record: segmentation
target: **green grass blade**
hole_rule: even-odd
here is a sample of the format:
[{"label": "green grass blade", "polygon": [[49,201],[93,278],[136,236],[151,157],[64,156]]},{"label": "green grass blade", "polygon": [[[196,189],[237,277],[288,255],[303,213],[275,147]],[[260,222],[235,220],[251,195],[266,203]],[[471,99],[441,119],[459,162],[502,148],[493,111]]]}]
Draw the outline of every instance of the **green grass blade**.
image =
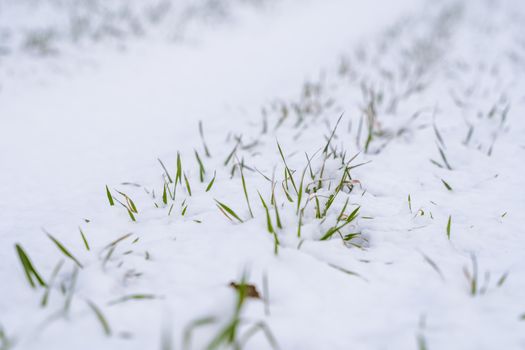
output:
[{"label": "green grass blade", "polygon": [[268,207],[263,198],[261,194],[258,192],[260,199],[265,210],[266,215],[267,227],[268,232],[274,234],[275,232],[271,220]]},{"label": "green grass blade", "polygon": [[443,150],[439,147],[438,148],[439,152],[442,159],[444,163],[448,170],[453,170],[448,161]]},{"label": "green grass blade", "polygon": [[183,349],[186,350],[190,350],[191,348],[191,344],[192,334],[195,329],[217,322],[217,319],[214,317],[204,317],[191,322],[184,330],[183,341]]},{"label": "green grass blade", "polygon": [[447,190],[451,191],[453,190],[452,188],[445,180],[441,179],[441,180],[443,184],[447,189]]},{"label": "green grass blade", "polygon": [[169,183],[173,183],[173,181],[167,169],[161,160],[158,157],[158,160],[162,167],[168,179]]},{"label": "green grass blade", "polygon": [[102,312],[94,303],[87,299],[87,303],[90,308],[94,313],[101,325],[103,329],[105,335],[109,337],[112,334],[111,329],[107,320]]},{"label": "green grass blade", "polygon": [[450,240],[451,230],[451,223],[452,219],[450,214],[449,216],[446,229],[448,239]]},{"label": "green grass blade", "polygon": [[164,183],[162,197],[162,201],[166,206],[168,201],[167,198],[167,185],[168,184]]},{"label": "green grass blade", "polygon": [[79,270],[77,266],[74,266],[73,273],[70,280],[69,288],[67,291],[67,293],[64,305],[64,314],[68,314],[72,302],[76,287],[76,285],[78,277],[78,272]]},{"label": "green grass blade", "polygon": [[212,187],[216,178],[216,173],[214,170],[214,175],[212,179],[208,185],[206,189],[206,192],[208,192]]},{"label": "green grass blade", "polygon": [[56,278],[62,266],[63,266],[64,260],[60,260],[53,270],[51,275],[49,279],[49,282],[47,286],[41,301],[41,305],[42,307],[46,307],[49,299],[50,292]]},{"label": "green grass blade", "polygon": [[108,305],[113,305],[126,302],[132,300],[151,300],[159,298],[156,295],[152,294],[129,294],[131,295],[126,295],[120,298],[115,300],[108,303]]},{"label": "green grass blade", "polygon": [[302,198],[303,194],[303,189],[304,179],[306,171],[306,168],[305,168],[302,175],[301,180],[299,187],[299,189],[297,195],[297,203],[296,214],[298,215],[300,208]]},{"label": "green grass blade", "polygon": [[283,162],[285,166],[285,172],[287,172],[289,178],[296,193],[297,194],[298,194],[298,190],[296,185],[292,174],[286,162],[286,160],[284,154],[280,145],[278,141],[277,143],[278,149]]},{"label": "green grass blade", "polygon": [[224,166],[227,166],[228,164],[235,154],[237,150],[238,144],[239,143],[237,143],[227,157],[224,162]]},{"label": "green grass blade", "polygon": [[86,249],[88,252],[90,249],[90,247],[86,237],[81,228],[79,227],[80,234],[81,236]]},{"label": "green grass blade", "polygon": [[113,198],[109,189],[107,185],[106,186],[106,193],[110,206],[114,206],[115,203],[114,202]]},{"label": "green grass blade", "polygon": [[133,222],[136,222],[136,219],[133,213],[130,209],[126,208],[128,213],[128,214]]},{"label": "green grass blade", "polygon": [[182,183],[182,166],[181,157],[179,152],[177,152],[177,165],[175,183],[183,184]]},{"label": "green grass blade", "polygon": [[274,207],[276,219],[276,224],[279,229],[281,229],[283,228],[278,209],[278,205],[276,204],[275,203]]},{"label": "green grass blade", "polygon": [[360,209],[360,207],[358,207],[354,210],[353,210],[351,214],[345,219],[344,223],[338,226],[336,225],[332,227],[325,233],[320,240],[326,240],[330,238],[337,232],[344,227],[354,221],[357,216]]},{"label": "green grass blade", "polygon": [[57,247],[63,254],[74,262],[78,267],[83,268],[83,266],[71,253],[65,246],[49,233],[46,233],[47,235]]},{"label": "green grass blade", "polygon": [[196,159],[198,163],[199,167],[199,176],[201,184],[203,181],[204,183],[204,177],[206,172],[202,161],[197,151],[195,150],[194,149]]},{"label": "green grass blade", "polygon": [[185,173],[184,175],[184,179],[185,183],[189,196],[192,196],[192,193],[190,184],[188,179]]},{"label": "green grass blade", "polygon": [[250,203],[248,193],[245,179],[243,170],[243,166],[241,164],[240,168],[241,178],[243,190],[247,204],[251,218],[255,218],[254,217]]},{"label": "green grass blade", "polygon": [[[34,266],[30,259],[20,244],[16,243],[15,247],[23,268],[27,279],[31,287],[35,289],[37,282],[41,287],[46,287],[46,283],[37,271]],[[32,279],[35,278],[36,282]]]},{"label": "green grass blade", "polygon": [[204,149],[205,153],[205,155],[209,158],[211,155],[207,146],[205,142],[203,127],[202,122],[203,121],[199,121],[199,134],[200,134]]},{"label": "green grass blade", "polygon": [[243,220],[229,207],[223,203],[220,202],[216,200],[214,201],[216,202],[218,207],[223,210],[227,213],[233,217],[241,223],[243,223]]},{"label": "green grass blade", "polygon": [[329,148],[329,146],[332,140],[335,135],[335,133],[340,122],[343,116],[343,114],[341,114],[337,121],[335,126],[331,133],[330,137],[328,138],[327,143],[322,152],[326,154]]}]

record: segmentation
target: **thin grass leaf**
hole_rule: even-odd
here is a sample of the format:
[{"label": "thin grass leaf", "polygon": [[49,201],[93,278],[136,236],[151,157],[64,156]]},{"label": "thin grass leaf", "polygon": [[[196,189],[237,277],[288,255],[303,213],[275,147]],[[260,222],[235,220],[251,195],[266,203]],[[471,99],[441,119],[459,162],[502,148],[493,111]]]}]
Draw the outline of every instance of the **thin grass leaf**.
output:
[{"label": "thin grass leaf", "polygon": [[136,206],[132,199],[126,194],[120,191],[115,191],[124,197],[127,205],[123,205],[126,207],[131,211],[134,213],[138,213],[137,207]]},{"label": "thin grass leaf", "polygon": [[360,209],[360,207],[358,207],[345,219],[344,223],[338,226],[334,226],[327,231],[322,237],[320,240],[326,240],[330,238],[337,232],[344,227],[349,224],[356,219],[357,216]]},{"label": "thin grass leaf", "polygon": [[444,282],[445,280],[444,276],[438,265],[430,258],[426,255],[422,253],[423,258],[441,278]]},{"label": "thin grass leaf", "polygon": [[302,219],[303,217],[304,212],[302,209],[299,213],[298,227],[297,232],[297,237],[300,238],[301,236]]},{"label": "thin grass leaf", "polygon": [[207,146],[205,142],[204,134],[203,130],[203,126],[202,121],[199,121],[199,131],[200,135],[203,145],[205,153],[205,155],[209,158],[211,155]]},{"label": "thin grass leaf", "polygon": [[286,162],[286,160],[284,154],[280,145],[278,141],[277,143],[278,149],[283,162],[285,166],[285,172],[287,172],[289,178],[296,193],[297,195],[298,191],[297,187],[296,185],[292,174]]},{"label": "thin grass leaf", "polygon": [[131,295],[126,295],[120,298],[115,300],[108,303],[108,305],[113,305],[126,302],[132,300],[151,300],[159,298],[156,295],[152,294],[129,294]]},{"label": "thin grass leaf", "polygon": [[499,279],[497,283],[497,287],[501,287],[506,282],[509,272],[505,272]]},{"label": "thin grass leaf", "polygon": [[182,166],[181,157],[179,152],[177,152],[177,165],[175,183],[183,184],[182,183]]},{"label": "thin grass leaf", "polygon": [[135,213],[138,213],[137,207],[136,206],[132,200],[130,200],[132,199],[126,196],[126,200],[128,204],[131,211]]},{"label": "thin grass leaf", "polygon": [[79,270],[77,266],[74,266],[72,276],[70,280],[70,283],[69,288],[67,291],[67,293],[64,305],[64,314],[66,314],[67,315],[70,309],[75,291],[77,281],[78,277],[78,272]]},{"label": "thin grass leaf", "polygon": [[224,166],[227,166],[228,164],[235,154],[237,150],[239,143],[237,143],[227,157],[224,162]]},{"label": "thin grass leaf", "polygon": [[441,147],[446,148],[445,144],[437,127],[435,123],[433,123],[433,127],[435,134],[436,137],[438,141],[441,146]]},{"label": "thin grass leaf", "polygon": [[184,175],[184,179],[185,183],[189,196],[192,196],[192,193],[190,184],[188,179],[185,173]]},{"label": "thin grass leaf", "polygon": [[244,348],[245,345],[250,338],[255,335],[259,331],[263,332],[267,340],[270,345],[271,349],[275,350],[279,349],[276,339],[267,324],[261,321],[262,322],[258,322],[245,332],[245,333],[239,342],[240,348]]},{"label": "thin grass leaf", "polygon": [[441,181],[443,184],[447,189],[447,190],[452,191],[454,190],[452,188],[445,180],[441,179]]},{"label": "thin grass leaf", "polygon": [[448,239],[450,240],[451,230],[451,220],[452,222],[451,214],[448,219],[446,230]]},{"label": "thin grass leaf", "polygon": [[438,148],[439,152],[442,159],[444,163],[448,170],[453,170],[449,163],[448,162],[448,161],[443,150],[439,147]]},{"label": "thin grass leaf", "polygon": [[208,192],[212,187],[216,178],[216,171],[214,171],[214,175],[212,179],[206,188],[206,192]]},{"label": "thin grass leaf", "polygon": [[42,307],[46,307],[49,299],[49,296],[55,280],[62,266],[63,266],[64,260],[60,260],[53,270],[51,275],[49,279],[49,283],[47,285],[43,296],[41,301],[41,305]]},{"label": "thin grass leaf", "polygon": [[104,269],[107,263],[110,259],[114,252],[116,248],[116,245],[112,246],[111,246],[103,260],[102,265]]},{"label": "thin grass leaf", "polygon": [[0,323],[0,350],[9,350],[13,348],[15,344],[14,343],[15,341],[10,338],[6,333],[6,332],[3,326]]},{"label": "thin grass leaf", "polygon": [[273,232],[274,244],[274,255],[278,255],[279,248],[280,244],[280,242],[279,240],[276,232]]},{"label": "thin grass leaf", "polygon": [[444,168],[443,165],[442,165],[436,161],[432,159],[430,159],[430,162],[436,166],[442,169]]},{"label": "thin grass leaf", "polygon": [[337,128],[344,114],[343,112],[338,119],[334,128],[331,133],[330,137],[328,138],[327,143],[323,150],[323,153],[327,153],[329,146],[335,134]]},{"label": "thin grass leaf", "polygon": [[[105,250],[114,247],[119,243],[125,240],[133,235],[133,233],[128,233],[116,239],[104,247],[103,250]],[[138,237],[132,242],[135,243],[138,241],[139,237]]]},{"label": "thin grass leaf", "polygon": [[194,149],[195,154],[199,167],[199,176],[201,184],[203,181],[204,183],[204,177],[206,172],[202,161],[197,151],[195,150]]},{"label": "thin grass leaf", "polygon": [[93,311],[101,325],[105,335],[109,337],[110,335],[111,337],[111,329],[107,320],[102,312],[92,301],[88,300],[86,300],[86,302],[92,311]]},{"label": "thin grass leaf", "polygon": [[223,203],[219,202],[220,201],[215,200],[216,203],[219,208],[220,209],[224,210],[227,213],[233,217],[241,223],[243,223],[243,221],[233,210]]},{"label": "thin grass leaf", "polygon": [[217,319],[214,317],[204,317],[191,322],[185,329],[183,334],[183,350],[187,350],[191,349],[191,344],[192,334],[194,330],[200,327],[201,327],[212,324],[217,322]]},{"label": "thin grass leaf", "polygon": [[366,281],[366,279],[359,274],[355,272],[341,267],[334,264],[328,263],[329,266],[335,269],[351,276],[353,276],[361,278]]},{"label": "thin grass leaf", "polygon": [[130,209],[126,208],[128,213],[128,214],[133,222],[136,222],[136,219],[133,213]]},{"label": "thin grass leaf", "polygon": [[212,340],[206,348],[208,350],[212,350],[220,348],[222,346],[235,344],[238,331],[238,327],[241,321],[240,316],[246,300],[247,296],[247,291],[248,287],[246,281],[246,274],[243,274],[242,278],[240,282],[235,289],[237,294],[237,299],[233,315],[230,321],[226,325]]},{"label": "thin grass leaf", "polygon": [[49,233],[45,233],[50,239],[63,254],[74,262],[79,268],[83,268],[83,265],[79,262],[77,258],[73,256],[73,255],[65,246]]},{"label": "thin grass leaf", "polygon": [[79,228],[80,234],[82,238],[84,244],[87,251],[90,251],[90,247],[86,237],[85,236],[85,235],[80,227]]},{"label": "thin grass leaf", "polygon": [[[30,259],[20,244],[16,243],[15,246],[20,261],[24,270],[24,272],[29,283],[32,288],[35,288],[38,283],[41,287],[46,287],[46,283],[37,271]],[[36,282],[32,279],[35,278]]]},{"label": "thin grass leaf", "polygon": [[282,225],[279,213],[277,203],[276,205],[275,203],[274,208],[276,219],[276,224],[279,229],[281,229],[283,228]]},{"label": "thin grass leaf", "polygon": [[167,169],[163,163],[160,159],[159,157],[158,160],[166,175],[168,179],[169,183],[173,183],[173,181]]},{"label": "thin grass leaf", "polygon": [[164,183],[162,197],[162,203],[163,201],[164,205],[167,205],[168,202],[167,197],[168,199],[167,194],[167,185],[168,184]]},{"label": "thin grass leaf", "polygon": [[320,219],[321,218],[320,203],[319,199],[317,195],[315,195],[314,198],[315,202],[315,206],[316,218]]},{"label": "thin grass leaf", "polygon": [[285,187],[284,183],[280,184],[282,185],[283,191],[284,192],[286,197],[288,201],[292,203],[293,201],[293,200],[287,189]]},{"label": "thin grass leaf", "polygon": [[325,207],[321,215],[321,217],[326,217],[327,213],[329,209],[333,203],[336,197],[339,192],[335,192],[335,193],[330,195],[326,203],[325,202]]},{"label": "thin grass leaf", "polygon": [[305,168],[301,177],[301,181],[299,187],[299,189],[297,195],[297,200],[296,215],[298,215],[300,208],[302,198],[303,194],[303,190],[304,178],[306,172],[306,168]]},{"label": "thin grass leaf", "polygon": [[243,169],[243,167],[241,163],[240,169],[242,185],[244,194],[247,204],[251,218],[255,218],[254,217],[250,203],[248,193],[245,179]]},{"label": "thin grass leaf", "polygon": [[349,202],[349,198],[347,198],[344,205],[337,218],[337,223],[338,223],[343,220],[345,212]]},{"label": "thin grass leaf", "polygon": [[110,206],[114,206],[115,203],[114,202],[113,198],[109,189],[107,185],[106,186],[106,193]]},{"label": "thin grass leaf", "polygon": [[268,207],[261,194],[258,192],[260,199],[265,210],[266,215],[267,227],[268,232],[274,234],[275,232],[271,220]]}]

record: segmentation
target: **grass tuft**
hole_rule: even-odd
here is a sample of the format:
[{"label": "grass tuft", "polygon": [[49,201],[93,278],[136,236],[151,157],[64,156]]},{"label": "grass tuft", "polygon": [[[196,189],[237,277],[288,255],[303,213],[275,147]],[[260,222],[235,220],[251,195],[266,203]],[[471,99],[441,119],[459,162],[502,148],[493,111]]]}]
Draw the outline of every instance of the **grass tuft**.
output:
[{"label": "grass tuft", "polygon": [[326,232],[321,238],[321,240],[327,240],[332,237],[335,233],[340,231],[342,228],[346,226],[352,222],[357,218],[360,208],[361,207],[358,207],[352,211],[350,215],[347,216],[347,217],[342,224],[338,225],[337,223]]}]

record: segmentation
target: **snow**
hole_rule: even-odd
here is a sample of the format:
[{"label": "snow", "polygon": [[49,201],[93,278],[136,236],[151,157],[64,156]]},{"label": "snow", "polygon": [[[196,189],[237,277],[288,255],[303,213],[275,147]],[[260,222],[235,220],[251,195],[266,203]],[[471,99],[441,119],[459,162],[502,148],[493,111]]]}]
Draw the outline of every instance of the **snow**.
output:
[{"label": "snow", "polygon": [[[3,242],[0,248],[0,328],[15,349],[141,349],[166,348],[167,336],[175,349],[183,348],[185,329],[194,321],[212,315],[218,322],[195,329],[190,348],[204,349],[233,314],[236,292],[228,283],[240,280],[244,272],[267,301],[248,299],[242,314],[241,337],[252,324],[265,321],[280,349],[525,349],[525,304],[524,209],[523,171],[525,122],[523,6],[513,1],[450,2],[392,1],[320,1],[296,2],[289,0],[261,7],[227,2],[234,10],[225,20],[205,24],[198,17],[179,42],[171,42],[167,25],[142,37],[121,39],[124,50],[104,42],[76,45],[64,39],[56,56],[40,57],[20,51],[2,57],[0,101],[0,230]],[[304,195],[302,205],[309,198],[298,237],[297,196],[287,181],[294,203],[289,203],[282,186],[284,168],[277,146],[278,141],[298,186],[306,165],[305,152],[315,173],[323,166],[322,150],[342,114],[330,147],[346,151],[346,160],[359,153],[351,165],[367,163],[350,170],[354,184],[340,193],[324,219],[316,218],[312,193]],[[46,307],[39,306],[45,288],[30,289],[14,247],[19,242],[47,282],[60,259],[64,261]],[[173,208],[162,203],[163,173],[158,157],[175,178],[178,151],[193,194],[181,180]],[[337,234],[328,240],[319,240],[335,222],[348,198],[347,213],[359,206],[359,217],[341,232],[361,234],[346,245]],[[340,159],[328,159],[325,165],[319,197],[323,207],[341,177]],[[81,263],[69,311],[63,312],[71,283],[75,264],[58,249],[41,228],[61,241]],[[116,189],[127,193],[138,206],[135,223],[120,205],[109,207],[105,186],[121,201]],[[26,20],[5,15],[22,10],[6,1],[0,3],[6,25],[19,33]],[[277,255],[258,191],[270,207],[270,216],[280,242]],[[253,220],[250,216],[238,168],[232,178],[232,164],[243,161]],[[62,25],[56,8],[32,13],[43,23]],[[258,171],[277,180],[275,192],[282,225],[279,230],[271,200],[272,186]],[[103,313],[113,333],[108,338],[87,301],[93,302]],[[262,331],[246,342],[246,349],[271,348]],[[376,133],[366,150],[367,125],[363,115],[374,115]],[[244,222],[226,219],[214,200],[230,206]],[[201,184],[193,150],[198,150],[207,171]],[[111,303],[133,294],[152,294],[155,298]],[[199,120],[212,157],[206,157],[198,129]],[[471,274],[477,265],[475,294],[466,274]],[[223,165],[242,135],[235,157]],[[91,249],[86,251],[78,227],[86,236]],[[205,190],[216,170],[217,177],[209,193]],[[107,244],[124,237],[112,250]],[[0,349],[9,348],[0,334]]]}]

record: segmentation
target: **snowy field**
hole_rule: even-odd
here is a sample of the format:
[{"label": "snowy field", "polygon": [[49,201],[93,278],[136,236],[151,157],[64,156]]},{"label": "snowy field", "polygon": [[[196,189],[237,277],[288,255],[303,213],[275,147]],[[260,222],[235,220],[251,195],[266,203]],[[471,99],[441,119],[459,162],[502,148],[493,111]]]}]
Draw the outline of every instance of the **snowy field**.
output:
[{"label": "snowy field", "polygon": [[279,349],[283,350],[380,349],[525,349],[525,3],[517,0],[395,0],[141,0],[0,0],[0,350],[21,349]]}]

